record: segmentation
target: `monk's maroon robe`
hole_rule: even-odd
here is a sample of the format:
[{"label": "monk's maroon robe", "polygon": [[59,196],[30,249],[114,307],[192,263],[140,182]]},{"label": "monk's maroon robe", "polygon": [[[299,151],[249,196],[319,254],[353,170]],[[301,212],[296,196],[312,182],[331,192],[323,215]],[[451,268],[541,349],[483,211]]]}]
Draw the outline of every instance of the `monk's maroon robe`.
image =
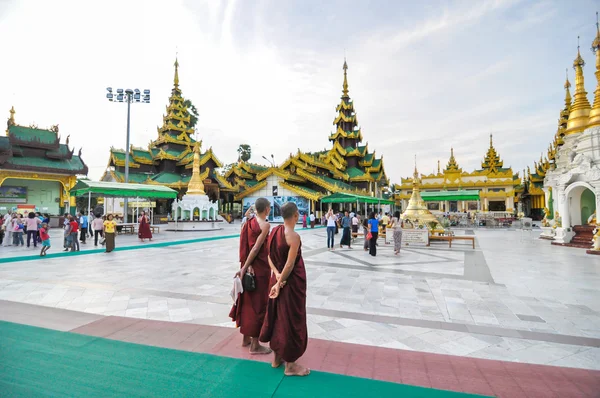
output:
[{"label": "monk's maroon robe", "polygon": [[[266,312],[267,305],[270,286],[270,276],[271,272],[268,260],[268,250],[267,246],[268,240],[265,240],[259,252],[252,263],[255,275],[256,288],[253,292],[244,291],[233,306],[229,315],[240,329],[240,333],[246,336],[254,337],[258,338]],[[260,225],[256,217],[254,217],[245,223],[240,236],[240,257],[241,267],[243,267],[250,252],[256,243],[261,233]]]},{"label": "monk's maroon robe", "polygon": [[[261,331],[259,341],[264,342],[270,342],[270,348],[286,362],[294,362],[303,355],[307,348],[308,338],[306,318],[306,291],[307,285],[305,268],[300,248],[295,261],[294,267],[287,280],[286,285],[281,289],[278,298],[268,300],[267,313]],[[269,239],[269,254],[274,265],[278,271],[282,272],[286,262],[290,248],[285,239],[285,227],[281,225],[273,229]],[[271,286],[277,283],[274,273],[271,277]]]}]

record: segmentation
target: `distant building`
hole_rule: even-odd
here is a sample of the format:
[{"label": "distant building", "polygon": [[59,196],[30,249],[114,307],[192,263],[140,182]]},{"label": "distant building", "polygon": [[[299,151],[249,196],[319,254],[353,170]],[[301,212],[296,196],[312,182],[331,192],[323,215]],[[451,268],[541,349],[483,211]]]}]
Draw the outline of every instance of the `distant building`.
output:
[{"label": "distant building", "polygon": [[[437,171],[428,175],[421,174],[421,197],[425,200],[430,211],[449,212],[462,212],[469,211],[513,213],[520,193],[522,190],[521,181],[518,174],[514,174],[511,167],[505,167],[493,144],[493,138],[490,134],[490,145],[481,165],[481,169],[470,172],[464,171],[459,167],[452,148],[448,164],[442,171],[438,160]],[[395,199],[405,210],[412,194],[413,184],[413,178],[401,178],[401,184],[394,185]]]},{"label": "distant building", "polygon": [[70,190],[76,184],[77,176],[85,176],[88,172],[88,168],[81,157],[81,150],[76,154],[69,147],[69,136],[65,143],[61,145],[58,125],[53,126],[49,129],[41,129],[36,126],[27,127],[16,124],[14,107],[10,111],[10,116],[7,123],[6,136],[0,138],[0,215],[14,209],[20,212],[38,211],[52,215],[58,215],[75,206],[75,198],[70,198]]}]

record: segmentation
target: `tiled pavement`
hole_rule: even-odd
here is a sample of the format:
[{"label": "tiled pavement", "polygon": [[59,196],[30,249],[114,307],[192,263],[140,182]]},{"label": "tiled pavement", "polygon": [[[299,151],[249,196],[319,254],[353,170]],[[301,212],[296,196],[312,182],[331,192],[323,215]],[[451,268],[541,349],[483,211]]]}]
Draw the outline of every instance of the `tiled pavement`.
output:
[{"label": "tiled pavement", "polygon": [[[394,256],[391,247],[381,244],[378,256],[374,259],[363,252],[360,244],[355,249],[330,252],[323,248],[325,230],[301,231],[309,280],[308,291],[309,336],[318,339],[380,347],[540,364],[547,364],[600,370],[600,259],[573,248],[555,247],[517,231],[495,230],[476,230],[477,246],[474,251],[468,244],[456,243],[452,249],[441,243],[428,247],[405,247],[399,256]],[[0,264],[0,299],[66,309],[92,314],[232,327],[229,318],[231,279],[237,267],[237,239],[224,240],[158,248],[146,248],[123,252]],[[233,230],[224,229],[221,234],[231,234]]]},{"label": "tiled pavement", "polygon": [[[315,339],[310,339],[307,351],[301,360],[303,364],[315,370],[446,390],[502,397],[597,397],[600,390],[600,371],[478,359],[352,344]],[[65,320],[71,320],[72,332],[140,344],[254,360],[269,361],[271,356],[253,356],[240,346],[241,339],[238,331],[230,328],[109,316],[93,320],[80,318],[75,322],[73,312],[17,303],[0,302],[0,319],[11,320],[23,313],[29,314],[30,319],[18,318],[23,323],[49,327],[45,322],[51,322],[55,325]]]}]

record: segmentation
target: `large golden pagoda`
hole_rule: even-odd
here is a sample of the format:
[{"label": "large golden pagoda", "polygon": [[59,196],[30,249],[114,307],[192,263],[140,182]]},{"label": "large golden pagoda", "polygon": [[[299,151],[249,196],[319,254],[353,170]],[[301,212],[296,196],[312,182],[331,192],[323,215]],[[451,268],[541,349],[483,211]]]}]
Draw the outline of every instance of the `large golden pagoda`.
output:
[{"label": "large golden pagoda", "polygon": [[412,194],[406,209],[401,215],[401,219],[409,222],[413,224],[413,226],[425,226],[431,230],[439,230],[443,231],[443,228],[436,217],[429,211],[425,202],[420,195],[420,187],[421,183],[416,165],[415,166],[413,177],[413,183]]},{"label": "large golden pagoda", "polygon": [[597,24],[596,22],[597,30],[597,34],[592,44],[592,49],[595,53],[596,59],[596,69],[595,74],[597,81],[597,85],[594,94],[594,99],[593,106],[590,112],[589,117],[589,123],[588,127],[600,126],[600,25],[598,21],[598,12],[597,15]]},{"label": "large golden pagoda", "polygon": [[573,63],[573,67],[576,73],[574,101],[572,105],[567,123],[567,128],[564,135],[569,135],[579,133],[585,130],[588,126],[591,107],[587,97],[587,93],[584,86],[584,80],[583,67],[585,63],[580,53],[578,45],[578,53]]}]

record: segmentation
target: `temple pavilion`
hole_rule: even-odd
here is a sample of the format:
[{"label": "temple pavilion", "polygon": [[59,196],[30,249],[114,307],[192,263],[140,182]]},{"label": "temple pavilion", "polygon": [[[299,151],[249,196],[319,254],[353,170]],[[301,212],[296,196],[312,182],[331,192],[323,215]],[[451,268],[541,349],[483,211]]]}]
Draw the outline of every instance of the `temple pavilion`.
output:
[{"label": "temple pavilion", "polygon": [[[173,85],[164,117],[162,125],[157,128],[157,138],[144,147],[131,146],[129,158],[129,182],[145,184],[156,184],[166,186],[178,190],[180,199],[185,193],[192,174],[195,140],[193,136],[195,131],[191,124],[191,117],[189,106],[182,94],[179,84],[179,64],[176,59]],[[233,188],[217,170],[223,165],[210,148],[200,154],[200,174],[207,196],[213,201],[217,201],[220,197],[222,190],[227,191]],[[121,149],[111,148],[107,169],[101,179],[103,181],[111,181],[124,182],[125,151]],[[156,203],[155,214],[167,214],[170,210],[170,204],[163,200]]]},{"label": "temple pavilion", "polygon": [[[518,174],[514,174],[510,167],[505,167],[493,143],[493,136],[490,134],[490,145],[481,164],[481,169],[470,172],[464,171],[459,165],[455,157],[453,148],[451,148],[448,163],[442,171],[438,160],[437,173],[425,174],[420,175],[421,182],[420,186],[422,199],[427,203],[427,207],[430,211],[449,212],[460,212],[471,211],[512,213],[522,188],[522,183]],[[414,177],[401,178],[401,183],[393,187],[395,193],[394,199],[401,204],[402,209],[406,209],[412,194]]]},{"label": "temple pavilion", "polygon": [[293,152],[280,166],[270,167],[244,162],[240,162],[232,167],[224,176],[235,191],[234,200],[238,202],[250,197],[267,196],[301,197],[309,201],[312,211],[319,209],[319,200],[325,196],[337,193],[345,193],[382,198],[384,188],[389,184],[384,168],[382,156],[377,156],[375,151],[370,152],[367,143],[363,143],[362,129],[359,125],[353,101],[349,95],[347,71],[349,66],[344,60],[342,95],[336,110],[337,114],[333,121],[335,129],[328,137],[332,147],[318,152],[306,152],[299,149],[295,154]]},{"label": "temple pavilion", "polygon": [[81,157],[81,150],[76,154],[69,147],[69,135],[64,144],[60,143],[59,128],[57,124],[48,129],[42,129],[34,125],[24,126],[15,123],[15,111],[13,106],[7,122],[6,136],[0,136],[0,214],[15,210],[21,212],[38,211],[52,215],[58,215],[69,210],[70,206],[75,206],[75,198],[70,198],[70,190],[76,184],[77,176],[85,176],[88,172],[88,168]]}]

